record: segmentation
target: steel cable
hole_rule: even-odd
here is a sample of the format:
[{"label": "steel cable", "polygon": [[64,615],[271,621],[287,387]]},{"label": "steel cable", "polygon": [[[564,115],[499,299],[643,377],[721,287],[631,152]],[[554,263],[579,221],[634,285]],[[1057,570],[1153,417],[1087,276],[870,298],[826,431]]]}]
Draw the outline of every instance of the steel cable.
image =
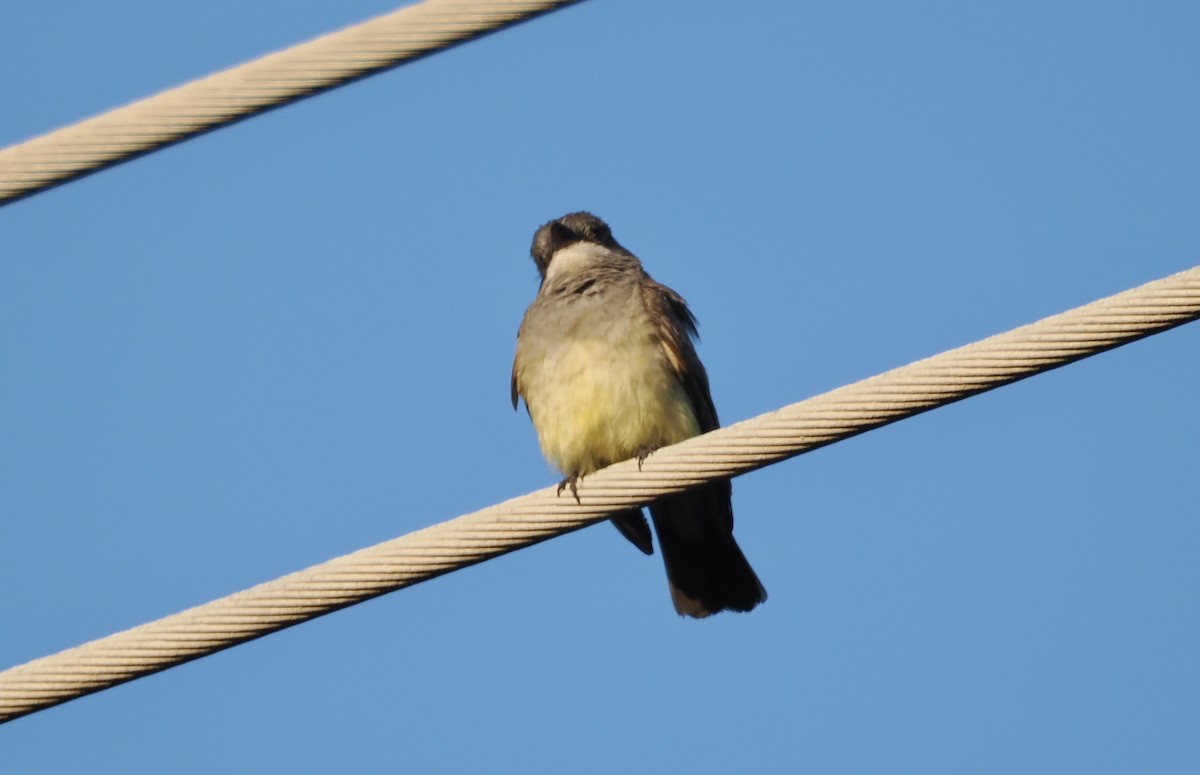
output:
[{"label": "steel cable", "polygon": [[35,193],[262,112],[313,95],[533,17],[580,0],[427,0],[239,65],[0,150],[0,206]]},{"label": "steel cable", "polygon": [[899,420],[1136,340],[1200,318],[1200,266],[1069,311],[857,382],[655,452],[639,470],[636,461],[626,461],[588,476],[579,486],[580,504],[549,487],[373,546],[164,618],[0,672],[0,722],[189,661],[357,603],[600,521],[608,514],[714,478],[738,475]]}]

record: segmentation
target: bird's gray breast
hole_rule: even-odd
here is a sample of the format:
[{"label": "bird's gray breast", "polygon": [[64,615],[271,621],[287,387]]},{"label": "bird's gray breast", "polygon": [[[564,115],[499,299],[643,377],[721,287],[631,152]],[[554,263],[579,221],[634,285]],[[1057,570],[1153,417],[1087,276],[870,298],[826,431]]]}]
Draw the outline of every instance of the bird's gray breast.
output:
[{"label": "bird's gray breast", "polygon": [[545,457],[566,474],[583,474],[634,455],[639,448],[667,445],[700,432],[686,395],[669,364],[641,299],[641,289],[637,278],[595,276],[581,273],[543,288],[527,313],[518,348],[519,378]]}]

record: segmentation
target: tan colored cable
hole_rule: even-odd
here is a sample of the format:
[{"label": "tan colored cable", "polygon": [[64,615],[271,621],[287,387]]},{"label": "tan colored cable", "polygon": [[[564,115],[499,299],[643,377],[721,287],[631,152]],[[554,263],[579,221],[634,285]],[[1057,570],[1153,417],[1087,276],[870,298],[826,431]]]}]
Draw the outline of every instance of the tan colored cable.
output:
[{"label": "tan colored cable", "polygon": [[640,472],[635,461],[627,461],[592,474],[579,485],[580,504],[551,487],[346,555],[212,602],[0,672],[0,721],[5,721],[224,649],[385,593],[503,554],[599,521],[608,514],[709,479],[743,473],[886,424],[1200,318],[1200,266],[1169,277],[987,339],[916,362],[658,451],[648,458]]},{"label": "tan colored cable", "polygon": [[0,150],[0,207],[4,204],[247,117],[335,87],[533,17],[580,0],[426,0],[186,84]]}]

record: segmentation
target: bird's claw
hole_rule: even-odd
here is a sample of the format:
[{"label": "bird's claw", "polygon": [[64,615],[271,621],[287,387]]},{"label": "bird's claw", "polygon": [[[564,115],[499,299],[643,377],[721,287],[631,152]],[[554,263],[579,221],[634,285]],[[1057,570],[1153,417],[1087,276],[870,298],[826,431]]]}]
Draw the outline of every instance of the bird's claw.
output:
[{"label": "bird's claw", "polygon": [[571,493],[576,500],[577,504],[581,503],[577,490],[577,483],[580,477],[576,474],[572,474],[561,481],[557,488],[557,495],[561,496],[562,491],[569,487]]},{"label": "bird's claw", "polygon": [[636,456],[638,463],[638,468],[641,472],[644,460],[660,448],[656,445],[654,446],[645,446],[639,447],[636,451]]}]

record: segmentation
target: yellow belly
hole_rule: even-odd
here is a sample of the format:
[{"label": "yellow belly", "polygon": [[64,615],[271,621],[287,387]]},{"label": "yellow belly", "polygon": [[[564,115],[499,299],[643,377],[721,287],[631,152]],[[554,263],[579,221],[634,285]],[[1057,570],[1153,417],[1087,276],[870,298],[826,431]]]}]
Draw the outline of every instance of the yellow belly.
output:
[{"label": "yellow belly", "polygon": [[615,346],[611,343],[584,339],[555,349],[539,366],[527,393],[529,409],[544,456],[563,473],[583,475],[610,464],[635,456],[639,449],[665,446],[699,434],[699,427],[686,394],[668,366],[662,348],[650,341]]}]

